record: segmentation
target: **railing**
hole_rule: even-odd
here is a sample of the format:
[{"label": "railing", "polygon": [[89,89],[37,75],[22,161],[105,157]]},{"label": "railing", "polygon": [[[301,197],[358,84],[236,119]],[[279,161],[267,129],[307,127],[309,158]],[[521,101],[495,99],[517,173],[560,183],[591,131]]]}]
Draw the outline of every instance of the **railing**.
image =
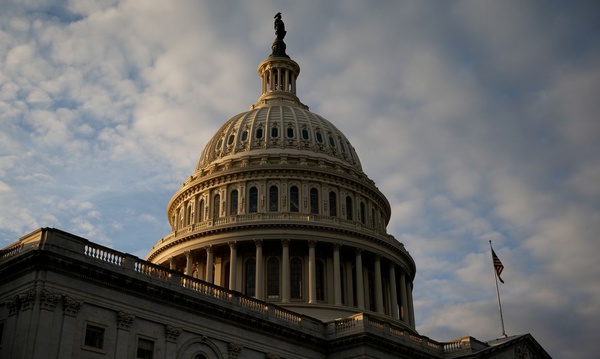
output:
[{"label": "railing", "polygon": [[11,257],[16,255],[20,253],[24,246],[22,243],[18,242],[0,251],[0,261]]},{"label": "railing", "polygon": [[275,317],[298,325],[302,323],[302,317],[299,315],[293,312],[281,309],[282,308],[275,308],[274,311]]},{"label": "railing", "polygon": [[134,265],[134,269],[135,271],[144,275],[164,281],[170,281],[171,274],[168,270],[163,267],[156,265],[152,263],[138,260],[135,260]]},{"label": "railing", "polygon": [[243,307],[259,313],[266,314],[268,313],[268,306],[263,302],[246,297],[240,297],[239,300],[239,304]]},{"label": "railing", "polygon": [[124,257],[123,253],[95,244],[91,243],[84,246],[84,255],[112,264],[119,266],[123,265]]}]

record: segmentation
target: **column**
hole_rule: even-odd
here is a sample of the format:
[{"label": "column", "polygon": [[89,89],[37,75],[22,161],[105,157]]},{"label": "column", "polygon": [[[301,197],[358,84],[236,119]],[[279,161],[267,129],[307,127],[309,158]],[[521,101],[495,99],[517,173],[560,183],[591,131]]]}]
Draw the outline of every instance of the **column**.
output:
[{"label": "column", "polygon": [[283,86],[282,81],[282,79],[281,68],[277,68],[277,90],[281,90]]},{"label": "column", "polygon": [[375,281],[374,285],[375,293],[375,311],[381,314],[384,314],[383,299],[382,279],[381,270],[381,259],[379,255],[376,255],[375,260]]},{"label": "column", "polygon": [[356,275],[356,285],[357,301],[356,305],[358,309],[363,310],[365,309],[364,294],[363,270],[362,261],[362,249],[356,249],[356,265],[355,269]]},{"label": "column", "polygon": [[390,312],[391,316],[395,319],[399,319],[398,304],[397,291],[395,271],[395,267],[394,263],[391,263],[389,269],[390,292],[391,296],[390,303],[391,310]]},{"label": "column", "polygon": [[290,269],[289,246],[289,240],[285,238],[282,242],[282,303],[290,303]]},{"label": "column", "polygon": [[169,267],[171,270],[175,270],[176,268],[175,263],[175,259],[174,257],[170,257],[169,260]]},{"label": "column", "polygon": [[354,288],[352,270],[352,266],[348,263],[347,262],[346,269],[346,291],[347,305],[349,306],[353,306],[355,305],[353,295]]},{"label": "column", "polygon": [[83,305],[83,301],[75,299],[65,295],[63,295],[63,317],[62,330],[60,338],[58,358],[72,358],[74,344],[73,343],[75,336],[76,338],[77,322],[77,316],[79,311]]},{"label": "column", "polygon": [[407,294],[406,290],[407,288],[406,283],[406,279],[405,270],[401,267],[400,274],[400,283],[399,283],[401,291],[401,318],[400,318],[404,323],[409,324],[407,302]]},{"label": "column", "polygon": [[120,311],[117,314],[117,338],[115,346],[115,358],[127,358],[127,353],[129,338],[129,330],[135,318],[135,316],[131,314]]},{"label": "column", "polygon": [[334,244],[333,259],[334,286],[334,302],[336,306],[342,306],[341,295],[341,285],[340,262],[340,244]]},{"label": "column", "polygon": [[315,251],[315,247],[316,241],[309,241],[309,263],[308,267],[309,281],[309,303],[313,303],[313,304],[317,302],[316,295],[316,264]]},{"label": "column", "polygon": [[407,295],[408,313],[409,322],[411,327],[415,328],[414,310],[413,306],[412,293],[412,285],[411,283],[407,281],[406,286]]},{"label": "column", "polygon": [[205,247],[207,254],[206,270],[206,274],[205,281],[211,283],[213,283],[214,271],[214,256],[213,249],[212,245],[210,245]]},{"label": "column", "polygon": [[55,307],[61,301],[61,296],[51,292],[46,289],[41,289],[39,297],[40,308],[39,315],[38,324],[35,341],[37,345],[32,345],[33,354],[31,358],[49,358],[49,350],[52,346],[52,343],[56,341],[59,334],[54,328],[62,323],[53,322]]},{"label": "column", "polygon": [[186,265],[185,274],[189,276],[191,276],[192,275],[193,267],[192,257],[191,250],[189,250],[185,252],[186,260]]},{"label": "column", "polygon": [[237,284],[236,285],[237,273],[237,243],[234,241],[230,242],[229,241],[230,253],[230,268],[229,289],[232,290],[236,290]]},{"label": "column", "polygon": [[264,281],[263,268],[263,240],[255,240],[256,250],[256,265],[255,296],[256,298],[262,300],[264,299],[263,286]]}]

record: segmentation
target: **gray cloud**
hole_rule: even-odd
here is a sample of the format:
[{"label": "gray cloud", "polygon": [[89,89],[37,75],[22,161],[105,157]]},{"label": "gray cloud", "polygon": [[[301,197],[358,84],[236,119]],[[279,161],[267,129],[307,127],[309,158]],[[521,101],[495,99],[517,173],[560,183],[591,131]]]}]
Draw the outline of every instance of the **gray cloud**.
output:
[{"label": "gray cloud", "polygon": [[257,100],[260,87],[255,67],[269,54],[273,35],[271,14],[281,10],[286,21],[288,52],[303,68],[297,84],[301,100],[340,128],[356,147],[364,169],[390,200],[393,212],[388,231],[405,244],[416,260],[415,303],[420,333],[442,340],[469,335],[488,340],[500,335],[488,242],[490,238],[505,266],[502,294],[508,334],[531,332],[554,357],[594,357],[594,333],[600,332],[600,295],[597,236],[600,213],[599,111],[600,49],[591,35],[600,27],[595,2],[580,2],[573,5],[511,2],[375,2],[238,2],[229,4],[189,1],[162,4],[133,1],[93,2],[7,2],[0,17],[0,240],[4,246],[38,226],[54,226],[141,256],[169,230],[163,213],[168,200],[193,169],[203,148],[222,123]]}]

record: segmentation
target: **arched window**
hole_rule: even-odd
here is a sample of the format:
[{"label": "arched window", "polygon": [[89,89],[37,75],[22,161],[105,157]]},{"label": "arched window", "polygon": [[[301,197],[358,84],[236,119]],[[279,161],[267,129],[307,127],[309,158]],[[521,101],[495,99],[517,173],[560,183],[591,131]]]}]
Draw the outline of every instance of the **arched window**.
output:
[{"label": "arched window", "polygon": [[199,204],[198,210],[199,212],[199,221],[204,221],[204,207],[205,205],[204,200],[201,200]]},{"label": "arched window", "polygon": [[293,186],[291,187],[290,188],[290,211],[293,212],[299,212],[299,190],[297,186]]},{"label": "arched window", "polygon": [[288,127],[287,130],[287,138],[294,138],[294,129],[292,127]]},{"label": "arched window", "polygon": [[278,187],[274,185],[269,188],[269,211],[274,212],[278,211]]},{"label": "arched window", "polygon": [[220,196],[218,193],[214,198],[214,203],[213,218],[215,219],[219,218],[220,210]]},{"label": "arched window", "polygon": [[230,215],[234,215],[238,213],[238,190],[234,190],[231,192],[230,199]]},{"label": "arched window", "polygon": [[314,214],[318,214],[319,212],[318,208],[319,202],[318,190],[316,188],[312,188],[310,191],[310,213]]},{"label": "arched window", "polygon": [[255,133],[255,138],[258,139],[262,139],[263,135],[263,130],[262,128],[258,128]]},{"label": "arched window", "polygon": [[267,298],[271,299],[275,299],[279,298],[279,289],[280,285],[279,276],[279,260],[275,257],[271,257],[267,262]]},{"label": "arched window", "polygon": [[186,219],[187,225],[193,224],[193,205],[190,203],[187,208]]},{"label": "arched window", "polygon": [[251,213],[256,213],[258,208],[258,189],[255,187],[251,187],[249,191],[249,202],[248,200],[249,205],[248,212]]},{"label": "arched window", "polygon": [[325,274],[323,261],[319,260],[316,260],[316,266],[315,270],[316,278],[316,299],[321,301],[325,300],[325,291],[324,274]]},{"label": "arched window", "polygon": [[278,129],[277,127],[273,127],[272,129],[271,127],[271,137],[273,138],[277,138],[279,136]]},{"label": "arched window", "polygon": [[349,220],[353,220],[353,204],[352,199],[350,196],[346,196],[346,219]]},{"label": "arched window", "polygon": [[302,138],[305,140],[309,140],[309,133],[307,129],[305,128],[303,128],[302,131]]},{"label": "arched window", "polygon": [[290,283],[291,299],[302,299],[302,278],[303,274],[302,269],[302,262],[300,258],[294,257],[290,262]]},{"label": "arched window", "polygon": [[334,191],[330,191],[329,194],[329,215],[332,216],[337,216],[337,197],[335,192]]},{"label": "arched window", "polygon": [[256,273],[256,262],[254,258],[246,260],[245,269],[245,294],[249,296],[255,296]]},{"label": "arched window", "polygon": [[366,217],[365,206],[364,202],[361,202],[360,205],[360,212],[359,214],[361,223],[364,224],[366,223]]}]

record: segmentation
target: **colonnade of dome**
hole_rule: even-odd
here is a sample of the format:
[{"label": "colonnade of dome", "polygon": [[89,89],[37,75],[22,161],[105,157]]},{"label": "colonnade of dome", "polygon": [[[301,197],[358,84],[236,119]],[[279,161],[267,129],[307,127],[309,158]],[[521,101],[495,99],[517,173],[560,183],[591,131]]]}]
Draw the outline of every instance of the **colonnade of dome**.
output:
[{"label": "colonnade of dome", "polygon": [[158,242],[149,253],[148,260],[255,298],[276,303],[289,309],[325,320],[335,319],[366,311],[394,319],[414,331],[414,312],[412,304],[412,284],[415,274],[415,263],[402,244],[386,232],[391,213],[390,205],[385,197],[363,171],[357,154],[345,135],[326,119],[309,111],[296,95],[296,81],[301,67],[288,57],[273,54],[259,65],[258,73],[261,78],[261,97],[249,110],[233,117],[222,126],[204,148],[194,174],[187,179],[168,204],[167,214],[173,232]]}]

